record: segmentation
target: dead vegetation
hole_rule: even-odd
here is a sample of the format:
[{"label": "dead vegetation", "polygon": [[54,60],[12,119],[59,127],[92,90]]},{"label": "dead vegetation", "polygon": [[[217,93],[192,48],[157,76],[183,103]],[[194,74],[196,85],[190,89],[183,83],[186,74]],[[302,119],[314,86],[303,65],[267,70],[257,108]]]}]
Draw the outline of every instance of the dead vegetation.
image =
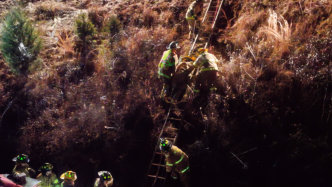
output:
[{"label": "dead vegetation", "polygon": [[[156,69],[162,53],[168,43],[174,40],[180,41],[182,55],[188,52],[187,27],[183,19],[189,1],[175,0],[150,2],[122,1],[108,2],[105,7],[101,7],[101,2],[87,0],[78,5],[71,1],[57,3],[38,2],[34,14],[40,21],[40,29],[46,44],[41,56],[43,62],[42,69],[30,74],[25,88],[19,87],[26,95],[7,112],[8,116],[4,123],[10,136],[17,136],[16,132],[8,130],[9,124],[14,123],[19,128],[17,141],[26,143],[18,145],[15,139],[11,141],[15,148],[10,148],[9,152],[21,151],[30,154],[36,167],[48,159],[57,160],[56,166],[58,170],[75,169],[80,172],[79,184],[90,184],[99,168],[111,169],[120,186],[136,186],[142,184],[157,130],[164,119],[165,111],[159,104],[160,83],[156,76]],[[222,75],[221,80],[227,87],[226,95],[212,94],[206,110],[198,114],[192,112],[196,106],[192,106],[191,100],[179,106],[182,111],[172,115],[181,119],[183,123],[171,121],[182,128],[178,143],[190,153],[194,186],[206,186],[205,180],[220,186],[282,186],[289,181],[296,186],[307,184],[326,186],[331,163],[327,155],[331,153],[331,133],[332,93],[331,80],[332,28],[331,5],[330,1],[252,1],[244,0],[239,2],[227,1],[221,21],[211,52],[225,59],[219,65]],[[13,97],[19,81],[10,73],[5,65],[0,65],[1,112],[5,109]],[[74,50],[78,40],[74,22],[80,13],[86,13],[87,17],[96,28],[93,37],[86,38],[86,51],[82,56],[82,50]],[[240,158],[249,164],[249,173],[243,170],[228,152],[241,153],[253,147],[258,148]],[[83,61],[93,66],[88,74],[82,66]],[[21,120],[14,120],[19,113],[25,113]],[[105,130],[104,126],[112,127],[110,131]],[[12,154],[1,160],[9,160]],[[139,148],[144,144],[144,152]],[[272,181],[263,180],[257,175]]]}]

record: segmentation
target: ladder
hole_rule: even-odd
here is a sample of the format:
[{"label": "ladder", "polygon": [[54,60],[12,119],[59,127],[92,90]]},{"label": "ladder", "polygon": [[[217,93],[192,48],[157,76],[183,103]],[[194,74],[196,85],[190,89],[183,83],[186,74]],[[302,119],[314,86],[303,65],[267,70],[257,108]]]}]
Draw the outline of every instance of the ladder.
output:
[{"label": "ladder", "polygon": [[[150,163],[147,175],[147,181],[146,186],[149,187],[163,187],[166,181],[166,172],[165,157],[163,153],[159,150],[159,144],[157,143]],[[174,134],[170,133],[164,130],[173,130],[175,133],[179,130],[171,126],[171,124],[167,122],[170,112],[171,109],[169,109],[166,119],[162,127],[157,141],[159,142],[159,138],[163,137],[169,141],[174,145],[176,141],[177,135],[177,133]]]},{"label": "ladder", "polygon": [[191,47],[188,55],[190,56],[196,45],[197,44],[203,44],[205,49],[206,48],[207,48],[209,44],[211,36],[212,36],[216,23],[216,22],[218,19],[221,8],[224,1],[225,0],[208,0],[206,6],[207,7],[203,18],[201,23],[210,26],[210,32],[206,33],[202,33],[198,32],[195,37],[194,41]]}]

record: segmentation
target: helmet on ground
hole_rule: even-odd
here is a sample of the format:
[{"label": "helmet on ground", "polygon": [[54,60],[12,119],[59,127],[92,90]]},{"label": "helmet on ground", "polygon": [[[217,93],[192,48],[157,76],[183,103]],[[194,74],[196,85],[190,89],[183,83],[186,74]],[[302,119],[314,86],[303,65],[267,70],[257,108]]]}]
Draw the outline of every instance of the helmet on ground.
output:
[{"label": "helmet on ground", "polygon": [[98,175],[101,181],[110,181],[112,178],[112,176],[110,172],[108,171],[100,171],[99,170]]},{"label": "helmet on ground", "polygon": [[177,41],[172,41],[167,47],[167,49],[179,49],[180,48]]},{"label": "helmet on ground", "polygon": [[41,171],[51,171],[53,169],[53,165],[49,163],[45,163],[38,169]]},{"label": "helmet on ground", "polygon": [[197,51],[198,54],[201,54],[208,51],[208,49],[204,48],[199,48]]},{"label": "helmet on ground", "polygon": [[172,145],[172,143],[168,141],[168,140],[164,138],[160,138],[160,143],[159,147],[161,151],[163,151],[167,152],[171,149]]},{"label": "helmet on ground", "polygon": [[18,155],[12,159],[12,161],[22,163],[29,163],[30,161],[30,160],[28,156],[29,155],[24,154],[20,154]]},{"label": "helmet on ground", "polygon": [[64,173],[60,176],[60,179],[65,180],[75,181],[77,178],[77,176],[75,172],[71,171],[68,171]]}]

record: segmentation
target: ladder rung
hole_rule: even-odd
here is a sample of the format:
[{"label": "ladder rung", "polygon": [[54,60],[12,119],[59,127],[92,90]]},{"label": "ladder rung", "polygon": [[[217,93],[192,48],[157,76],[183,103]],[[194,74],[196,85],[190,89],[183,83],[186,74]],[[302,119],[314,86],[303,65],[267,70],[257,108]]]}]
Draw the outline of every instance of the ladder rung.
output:
[{"label": "ladder rung", "polygon": [[177,128],[173,127],[168,127],[168,129],[177,130],[179,130]]},{"label": "ladder rung", "polygon": [[167,179],[166,178],[154,175],[146,175],[149,177],[154,178],[158,178],[163,180]]},{"label": "ladder rung", "polygon": [[152,163],[153,166],[166,167],[165,165],[161,164]]}]

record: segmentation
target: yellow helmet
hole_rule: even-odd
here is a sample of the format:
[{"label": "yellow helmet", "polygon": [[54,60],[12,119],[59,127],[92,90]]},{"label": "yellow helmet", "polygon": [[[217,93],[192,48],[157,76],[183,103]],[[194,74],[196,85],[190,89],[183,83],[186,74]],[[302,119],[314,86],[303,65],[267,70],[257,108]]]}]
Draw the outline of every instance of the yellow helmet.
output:
[{"label": "yellow helmet", "polygon": [[181,61],[184,62],[189,62],[197,60],[196,59],[196,57],[192,56],[185,56],[183,57],[182,57]]},{"label": "yellow helmet", "polygon": [[60,179],[65,180],[75,181],[77,178],[77,176],[75,172],[71,171],[68,171],[64,173],[60,176]]},{"label": "yellow helmet", "polygon": [[172,143],[171,142],[164,138],[160,138],[160,141],[159,148],[161,151],[168,152],[171,148],[172,147]]},{"label": "yellow helmet", "polygon": [[208,49],[204,48],[199,48],[197,51],[198,54],[201,54],[208,51]]}]

